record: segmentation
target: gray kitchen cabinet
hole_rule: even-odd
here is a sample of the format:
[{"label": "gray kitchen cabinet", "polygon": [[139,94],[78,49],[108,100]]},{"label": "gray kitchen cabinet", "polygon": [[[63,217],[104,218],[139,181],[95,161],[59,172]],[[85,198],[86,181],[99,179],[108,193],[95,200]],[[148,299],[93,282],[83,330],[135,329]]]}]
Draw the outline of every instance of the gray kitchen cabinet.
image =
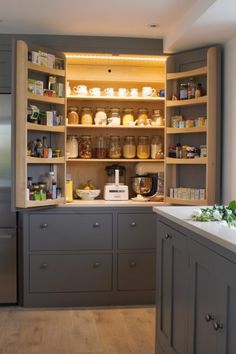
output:
[{"label": "gray kitchen cabinet", "polygon": [[211,249],[212,244],[201,244],[202,239],[178,225],[163,218],[159,219],[157,233],[157,258],[159,271],[157,275],[157,305],[156,354],[200,354],[204,353],[211,354],[231,354],[236,353],[236,271],[236,261],[227,258],[222,247],[222,254]]},{"label": "gray kitchen cabinet", "polygon": [[81,306],[130,305],[151,304],[155,303],[155,216],[150,207],[132,207],[127,208],[95,207],[55,207],[44,210],[40,209],[21,212],[19,220],[20,230],[20,240],[19,247],[22,251],[19,262],[20,270],[20,304],[26,307],[45,306]]},{"label": "gray kitchen cabinet", "polygon": [[162,223],[158,223],[157,252],[157,267],[158,271],[157,276],[157,294],[158,298],[157,309],[157,328],[158,334],[157,336],[159,344],[157,354],[161,353],[161,347],[165,349],[168,348],[168,354],[189,354],[187,350],[186,336],[188,325],[188,314],[186,305],[188,302],[188,273],[187,240],[183,235],[173,229]]},{"label": "gray kitchen cabinet", "polygon": [[[11,51],[9,50],[1,50],[0,48],[0,92],[1,94],[6,93],[11,93],[11,66],[12,68],[11,61]],[[0,47],[1,49],[1,45]]]}]

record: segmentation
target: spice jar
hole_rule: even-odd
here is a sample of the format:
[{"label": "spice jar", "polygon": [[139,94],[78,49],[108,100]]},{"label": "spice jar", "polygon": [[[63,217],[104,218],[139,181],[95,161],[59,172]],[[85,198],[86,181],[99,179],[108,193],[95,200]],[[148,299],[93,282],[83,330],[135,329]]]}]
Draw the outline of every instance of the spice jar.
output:
[{"label": "spice jar", "polygon": [[138,109],[137,125],[139,126],[148,125],[149,123],[148,114],[148,110],[146,109]]},{"label": "spice jar", "polygon": [[148,159],[150,155],[150,147],[149,140],[148,136],[139,136],[138,138],[137,153],[137,157],[140,159]]},{"label": "spice jar", "polygon": [[151,158],[154,159],[162,159],[164,156],[163,151],[163,147],[162,136],[160,135],[156,135],[158,136],[153,136],[151,140]]},{"label": "spice jar", "polygon": [[127,108],[122,112],[124,112],[122,118],[122,124],[127,126],[132,125],[133,122],[134,124],[134,116],[133,109],[131,108]]},{"label": "spice jar", "polygon": [[110,136],[109,144],[109,148],[108,152],[109,158],[116,159],[121,157],[121,144],[120,137],[118,136]]},{"label": "spice jar", "polygon": [[129,159],[135,158],[136,154],[136,150],[135,137],[133,136],[126,136],[124,137],[123,152],[123,157]]},{"label": "spice jar", "polygon": [[79,139],[79,158],[85,159],[89,159],[92,158],[92,140],[90,135],[81,135]]},{"label": "spice jar", "polygon": [[157,109],[155,110],[153,110],[152,120],[151,121],[151,125],[156,126],[163,126],[163,119],[162,115],[161,110]]},{"label": "spice jar", "polygon": [[81,124],[84,125],[92,125],[93,123],[92,110],[89,108],[82,108],[81,111]]},{"label": "spice jar", "polygon": [[97,136],[95,140],[95,158],[101,159],[105,159],[107,155],[107,151],[106,138],[103,136]]},{"label": "spice jar", "polygon": [[79,120],[78,109],[77,107],[68,107],[68,124],[79,124]]}]

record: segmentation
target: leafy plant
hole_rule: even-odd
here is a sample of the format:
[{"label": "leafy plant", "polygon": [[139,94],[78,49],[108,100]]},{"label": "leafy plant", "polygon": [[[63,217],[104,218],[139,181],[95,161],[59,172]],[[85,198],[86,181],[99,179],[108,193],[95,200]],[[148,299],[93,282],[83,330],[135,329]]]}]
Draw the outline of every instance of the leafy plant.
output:
[{"label": "leafy plant", "polygon": [[210,208],[210,207],[205,208],[195,209],[192,214],[192,219],[196,221],[208,222],[209,221],[226,221],[229,227],[232,226],[236,227],[236,200],[231,200],[227,206],[219,205],[217,205],[217,204]]}]

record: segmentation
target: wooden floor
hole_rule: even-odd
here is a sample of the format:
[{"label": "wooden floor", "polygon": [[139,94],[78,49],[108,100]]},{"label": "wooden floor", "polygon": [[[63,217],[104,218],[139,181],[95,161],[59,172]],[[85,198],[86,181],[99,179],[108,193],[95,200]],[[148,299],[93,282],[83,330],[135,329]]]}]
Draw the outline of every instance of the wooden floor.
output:
[{"label": "wooden floor", "polygon": [[154,308],[115,308],[103,309],[99,308],[93,309],[31,309],[11,308],[0,308],[0,354],[154,354],[155,320],[155,312]]}]

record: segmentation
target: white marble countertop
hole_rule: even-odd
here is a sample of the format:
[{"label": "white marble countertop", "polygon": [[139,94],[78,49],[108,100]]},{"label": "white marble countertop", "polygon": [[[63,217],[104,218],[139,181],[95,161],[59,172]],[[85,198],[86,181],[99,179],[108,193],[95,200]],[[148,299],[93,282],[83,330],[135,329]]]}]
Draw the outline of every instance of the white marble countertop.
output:
[{"label": "white marble countertop", "polygon": [[154,206],[153,211],[160,215],[165,217],[170,220],[206,238],[222,246],[227,249],[236,253],[236,228],[228,226],[226,222],[220,222],[216,221],[212,222],[208,222],[192,221],[191,216],[193,210],[201,208],[202,207],[182,206]]}]

